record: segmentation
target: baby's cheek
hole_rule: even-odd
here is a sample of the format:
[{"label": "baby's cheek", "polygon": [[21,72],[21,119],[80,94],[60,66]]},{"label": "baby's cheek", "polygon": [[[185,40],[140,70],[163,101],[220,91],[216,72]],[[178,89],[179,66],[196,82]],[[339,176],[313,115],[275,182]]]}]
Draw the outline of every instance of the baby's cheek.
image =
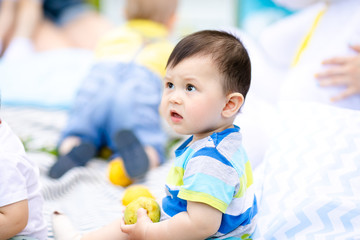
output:
[{"label": "baby's cheek", "polygon": [[165,117],[165,103],[162,99],[161,101],[158,108],[159,113],[161,117]]},{"label": "baby's cheek", "polygon": [[202,119],[207,117],[205,116],[209,114],[208,113],[206,107],[200,103],[195,103],[187,113],[187,116],[193,119],[194,124],[196,124],[202,120]]}]

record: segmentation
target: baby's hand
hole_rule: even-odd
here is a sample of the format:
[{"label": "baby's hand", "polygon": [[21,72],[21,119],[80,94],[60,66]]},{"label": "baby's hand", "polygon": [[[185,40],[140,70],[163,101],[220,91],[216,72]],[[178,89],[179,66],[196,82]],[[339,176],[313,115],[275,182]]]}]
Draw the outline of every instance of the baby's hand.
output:
[{"label": "baby's hand", "polygon": [[122,221],[121,226],[121,230],[129,236],[129,240],[142,240],[146,239],[146,233],[147,229],[152,223],[151,219],[149,218],[145,209],[143,208],[139,208],[137,212],[137,222],[134,224],[129,225],[125,225],[124,221]]}]

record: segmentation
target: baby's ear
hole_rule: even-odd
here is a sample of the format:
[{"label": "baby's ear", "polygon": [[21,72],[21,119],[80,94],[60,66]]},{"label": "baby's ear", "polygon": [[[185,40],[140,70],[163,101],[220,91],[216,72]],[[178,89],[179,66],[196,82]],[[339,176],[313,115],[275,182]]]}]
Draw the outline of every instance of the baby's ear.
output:
[{"label": "baby's ear", "polygon": [[225,107],[223,108],[222,115],[223,117],[228,118],[232,117],[237,114],[240,108],[243,104],[244,100],[244,98],[242,94],[237,92],[235,92],[227,95],[227,101]]}]

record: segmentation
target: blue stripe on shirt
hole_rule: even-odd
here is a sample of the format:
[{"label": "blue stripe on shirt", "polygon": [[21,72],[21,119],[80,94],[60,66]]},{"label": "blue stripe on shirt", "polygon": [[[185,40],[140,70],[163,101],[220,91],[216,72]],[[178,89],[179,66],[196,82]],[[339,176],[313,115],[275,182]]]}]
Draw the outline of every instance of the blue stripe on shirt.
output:
[{"label": "blue stripe on shirt", "polygon": [[237,126],[235,124],[233,128],[230,128],[226,129],[219,133],[219,132],[214,133],[211,135],[210,136],[212,139],[216,147],[225,137],[226,137],[230,134],[234,132],[239,132],[240,128]]},{"label": "blue stripe on shirt", "polygon": [[233,166],[231,162],[220,153],[219,153],[217,149],[212,147],[204,147],[196,152],[192,157],[194,158],[200,156],[208,156],[217,160],[228,166]]},{"label": "blue stripe on shirt", "polygon": [[232,231],[240,226],[244,226],[250,224],[252,219],[256,215],[258,211],[256,197],[254,197],[254,199],[253,206],[249,208],[243,213],[237,216],[230,215],[226,214],[223,215],[223,218],[222,223],[218,231],[219,232],[224,234],[228,233]]},{"label": "blue stripe on shirt", "polygon": [[186,211],[187,209],[187,201],[179,198],[177,196],[179,191],[177,190],[170,190],[168,186],[166,186],[169,195],[163,198],[162,203],[162,205],[163,211],[171,217],[175,215],[180,212]]},{"label": "blue stripe on shirt", "polygon": [[234,163],[233,167],[237,170],[240,175],[241,176],[244,172],[245,169],[244,168],[245,165],[248,160],[248,157],[243,147],[240,147],[234,154],[232,157],[232,159],[236,160]]}]

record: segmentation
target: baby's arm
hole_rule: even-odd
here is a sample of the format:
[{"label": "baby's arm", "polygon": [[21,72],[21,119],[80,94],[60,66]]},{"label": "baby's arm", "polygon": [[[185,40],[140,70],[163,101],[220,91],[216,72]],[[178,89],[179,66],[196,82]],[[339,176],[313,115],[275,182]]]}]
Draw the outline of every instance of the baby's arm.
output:
[{"label": "baby's arm", "polygon": [[121,230],[129,235],[129,239],[133,240],[142,239],[150,240],[154,239],[159,240],[193,240],[202,240],[217,232],[220,226],[222,217],[222,213],[218,210],[206,204],[188,201],[186,212],[182,212],[167,220],[156,223],[152,223],[150,219],[147,216],[144,209],[138,211],[138,220],[136,224],[130,225],[121,225]]},{"label": "baby's arm", "polygon": [[0,208],[0,240],[7,239],[8,239],[16,235],[22,231],[26,226],[28,221],[28,200],[23,200],[18,202],[1,207]]}]

